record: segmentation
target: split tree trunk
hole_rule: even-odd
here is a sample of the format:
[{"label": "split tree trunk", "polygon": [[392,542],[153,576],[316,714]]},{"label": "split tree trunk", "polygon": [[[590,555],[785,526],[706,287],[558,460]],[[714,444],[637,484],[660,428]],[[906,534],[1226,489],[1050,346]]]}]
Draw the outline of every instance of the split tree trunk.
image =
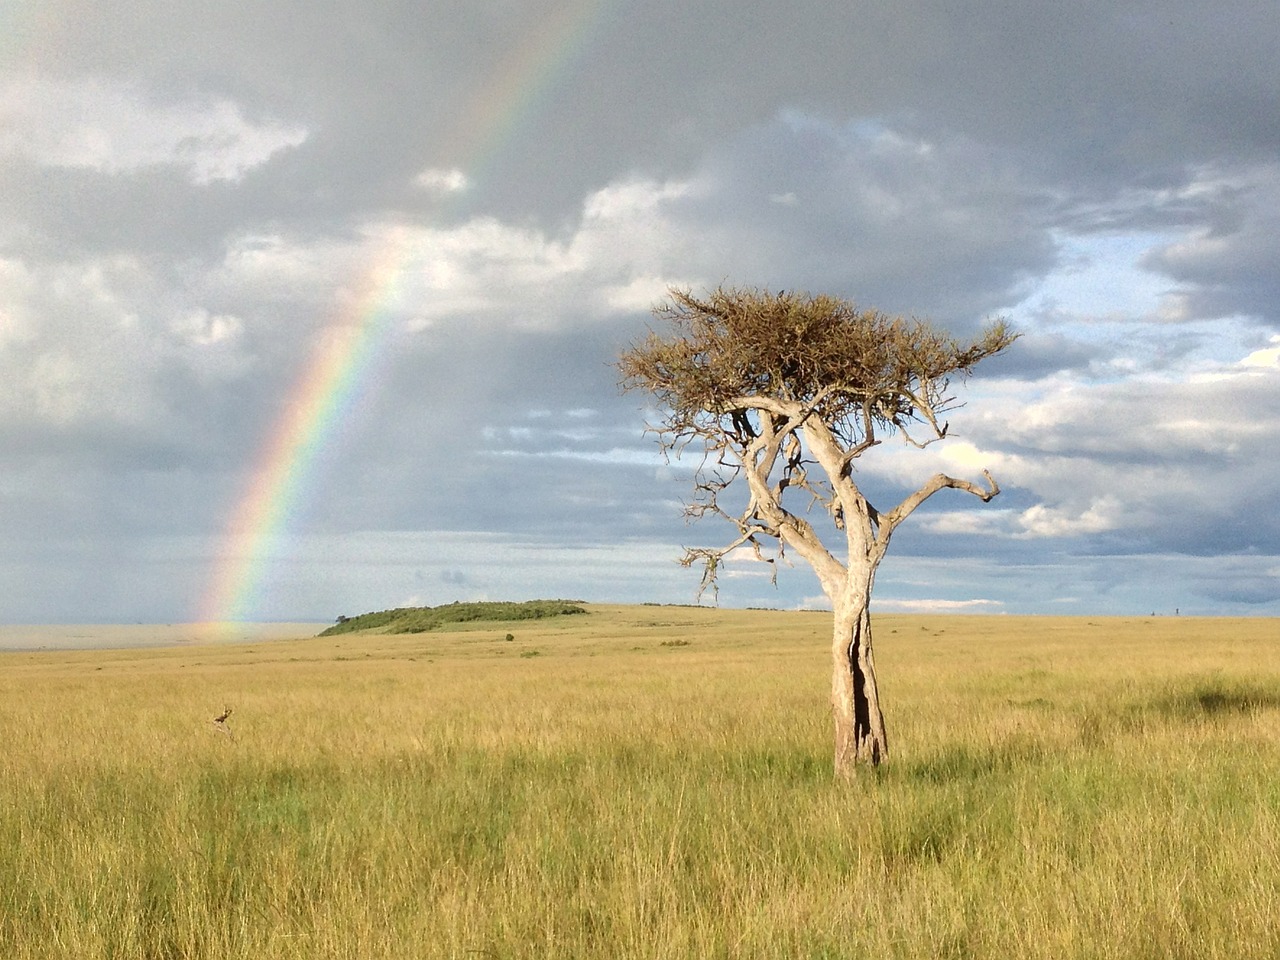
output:
[{"label": "split tree trunk", "polygon": [[854,595],[836,599],[832,650],[833,662],[834,766],[837,777],[852,778],[858,763],[877,765],[887,756],[888,750],[883,717],[880,707],[874,662],[869,607],[870,592],[869,585],[864,589],[853,591]]}]

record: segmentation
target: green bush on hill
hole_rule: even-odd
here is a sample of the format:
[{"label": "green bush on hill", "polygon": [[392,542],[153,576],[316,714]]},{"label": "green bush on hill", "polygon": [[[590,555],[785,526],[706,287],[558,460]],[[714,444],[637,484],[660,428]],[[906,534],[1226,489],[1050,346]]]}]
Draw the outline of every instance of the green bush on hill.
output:
[{"label": "green bush on hill", "polygon": [[459,602],[433,607],[410,607],[367,613],[353,617],[340,617],[337,623],[318,635],[322,637],[354,632],[375,631],[383,633],[420,633],[436,629],[447,624],[481,621],[509,621],[539,619],[556,616],[586,613],[586,609],[574,601],[558,600],[535,600],[522,602]]}]

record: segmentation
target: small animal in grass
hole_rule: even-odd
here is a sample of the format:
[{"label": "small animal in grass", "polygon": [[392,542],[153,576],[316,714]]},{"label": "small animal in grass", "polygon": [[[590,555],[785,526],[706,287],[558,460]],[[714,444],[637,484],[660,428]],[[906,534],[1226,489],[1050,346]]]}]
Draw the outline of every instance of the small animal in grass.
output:
[{"label": "small animal in grass", "polygon": [[227,722],[232,713],[232,708],[226,706],[222,713],[213,719],[213,723],[218,730],[233,740],[234,736]]}]

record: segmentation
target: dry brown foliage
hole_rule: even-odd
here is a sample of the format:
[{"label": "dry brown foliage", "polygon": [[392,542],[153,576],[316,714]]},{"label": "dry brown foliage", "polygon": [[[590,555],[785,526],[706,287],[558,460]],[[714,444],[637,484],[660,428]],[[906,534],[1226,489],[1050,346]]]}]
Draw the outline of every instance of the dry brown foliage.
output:
[{"label": "dry brown foliage", "polygon": [[911,430],[923,424],[937,438],[947,432],[942,416],[957,405],[949,390],[954,375],[967,376],[979,361],[1007,348],[1018,336],[1002,321],[995,322],[973,343],[962,343],[922,320],[892,316],[828,296],[720,287],[699,298],[687,290],[671,289],[669,300],[655,308],[654,315],[675,331],[667,337],[654,332],[623,354],[619,363],[625,387],[649,390],[670,413],[659,430],[670,435],[722,435],[727,442],[749,440],[756,430],[744,412],[752,409],[777,410],[773,400],[796,404],[828,425],[846,447],[871,446],[886,430],[898,430],[914,440]]}]

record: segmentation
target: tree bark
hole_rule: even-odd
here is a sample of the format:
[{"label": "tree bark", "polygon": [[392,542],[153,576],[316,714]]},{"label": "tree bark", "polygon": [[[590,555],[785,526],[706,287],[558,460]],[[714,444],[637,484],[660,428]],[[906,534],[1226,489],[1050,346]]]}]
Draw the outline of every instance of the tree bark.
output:
[{"label": "tree bark", "polygon": [[858,764],[864,763],[876,766],[887,757],[888,747],[879,699],[873,652],[869,605],[870,584],[836,600],[832,648],[833,663],[834,767],[837,776],[848,779],[854,776]]}]

